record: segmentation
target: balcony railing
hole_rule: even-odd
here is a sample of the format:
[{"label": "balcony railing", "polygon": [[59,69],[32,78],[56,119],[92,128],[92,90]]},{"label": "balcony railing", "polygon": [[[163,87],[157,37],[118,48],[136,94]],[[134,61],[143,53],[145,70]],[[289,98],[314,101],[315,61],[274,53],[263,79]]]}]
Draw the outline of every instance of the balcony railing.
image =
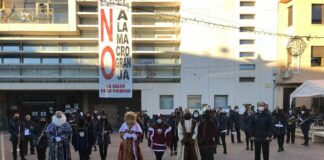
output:
[{"label": "balcony railing", "polygon": [[49,8],[48,10],[42,11],[38,11],[34,8],[14,8],[12,9],[0,9],[0,22],[3,23],[48,23],[54,23],[54,12],[53,8]]}]

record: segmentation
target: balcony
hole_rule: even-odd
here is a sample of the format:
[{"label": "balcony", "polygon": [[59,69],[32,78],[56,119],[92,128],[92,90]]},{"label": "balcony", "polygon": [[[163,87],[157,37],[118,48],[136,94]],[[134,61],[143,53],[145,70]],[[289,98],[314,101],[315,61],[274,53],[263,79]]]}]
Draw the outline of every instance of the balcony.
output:
[{"label": "balcony", "polygon": [[98,67],[95,65],[43,65],[38,65],[14,64],[0,64],[0,83],[94,83],[98,82]]},{"label": "balcony", "polygon": [[81,18],[98,18],[98,12],[78,12],[77,15]]},{"label": "balcony", "polygon": [[98,0],[77,0],[77,2],[79,5],[88,6],[97,6],[98,2]]},{"label": "balcony", "polygon": [[1,14],[0,18],[0,22],[3,23],[24,23],[43,24],[54,23],[54,10],[51,8],[50,8],[46,11],[37,11],[36,9],[28,8],[17,8],[13,9],[0,9]]},{"label": "balcony", "polygon": [[132,6],[169,6],[171,7],[180,6],[180,1],[182,0],[132,0]]}]

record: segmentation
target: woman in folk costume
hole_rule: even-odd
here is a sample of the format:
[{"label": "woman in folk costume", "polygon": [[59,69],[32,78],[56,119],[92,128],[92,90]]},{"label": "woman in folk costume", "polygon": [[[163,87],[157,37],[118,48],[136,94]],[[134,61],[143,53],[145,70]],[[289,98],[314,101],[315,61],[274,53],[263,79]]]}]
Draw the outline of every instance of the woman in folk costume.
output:
[{"label": "woman in folk costume", "polygon": [[198,145],[197,140],[198,128],[198,124],[192,118],[192,116],[188,109],[186,110],[184,115],[183,118],[178,125],[178,129],[179,145],[178,149],[177,160],[199,160],[201,159]]},{"label": "woman in folk costume", "polygon": [[45,132],[48,138],[49,144],[49,160],[71,160],[71,156],[69,143],[72,130],[70,124],[66,122],[66,116],[61,111],[57,111],[53,117],[52,118],[52,123],[48,125],[47,130],[46,128]]},{"label": "woman in folk costume", "polygon": [[118,160],[143,160],[143,158],[139,145],[139,140],[141,136],[142,138],[142,130],[137,122],[136,123],[137,118],[135,113],[133,112],[127,112],[124,117],[125,122],[124,122],[119,130],[122,141],[120,147],[119,151]]},{"label": "woman in folk costume", "polygon": [[167,151],[168,148],[170,148],[171,142],[171,128],[168,124],[164,123],[160,114],[156,117],[155,122],[155,123],[150,126],[149,130],[148,145],[152,150],[155,154],[156,158],[156,160],[162,160],[163,155],[165,151]]}]

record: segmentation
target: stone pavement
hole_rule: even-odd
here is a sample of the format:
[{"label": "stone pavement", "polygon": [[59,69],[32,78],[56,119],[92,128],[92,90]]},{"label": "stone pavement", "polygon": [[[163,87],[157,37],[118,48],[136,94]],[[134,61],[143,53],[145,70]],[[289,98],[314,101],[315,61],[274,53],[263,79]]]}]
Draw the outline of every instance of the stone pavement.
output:
[{"label": "stone pavement", "polygon": [[[310,143],[309,148],[299,144],[303,143],[302,139],[296,139],[296,144],[284,144],[285,152],[277,152],[278,146],[276,140],[273,140],[270,147],[270,159],[273,160],[324,160],[324,143]],[[228,135],[227,138],[228,154],[224,156],[222,146],[219,145],[217,150],[218,152],[215,156],[215,160],[254,160],[254,151],[246,151],[244,142],[240,144],[236,143],[234,144],[230,143],[230,138]],[[7,133],[2,133],[0,139],[0,160],[11,160],[12,158],[11,150],[12,146]],[[108,148],[108,156],[107,160],[116,160],[117,158],[120,141],[118,134],[112,134],[112,144]],[[153,154],[147,146],[146,140],[142,145],[142,150],[145,160],[153,160],[155,159]],[[91,160],[100,160],[99,151],[94,151],[91,156]],[[169,153],[165,153],[164,160],[176,160],[176,156],[170,156]],[[79,158],[78,154],[72,148],[72,160],[78,160]],[[27,160],[37,160],[36,155],[26,155]]]}]

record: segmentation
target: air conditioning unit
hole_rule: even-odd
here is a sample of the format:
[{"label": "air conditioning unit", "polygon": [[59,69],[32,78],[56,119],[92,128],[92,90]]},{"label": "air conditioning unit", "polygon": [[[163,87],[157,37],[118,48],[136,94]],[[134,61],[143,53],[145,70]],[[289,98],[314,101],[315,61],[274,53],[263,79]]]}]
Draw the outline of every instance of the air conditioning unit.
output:
[{"label": "air conditioning unit", "polygon": [[288,70],[290,69],[286,67],[281,67],[280,70],[280,77],[283,79],[289,79],[293,77],[294,76],[294,72],[292,70]]},{"label": "air conditioning unit", "polygon": [[157,39],[171,39],[175,38],[175,35],[171,34],[156,34],[155,37]]}]

